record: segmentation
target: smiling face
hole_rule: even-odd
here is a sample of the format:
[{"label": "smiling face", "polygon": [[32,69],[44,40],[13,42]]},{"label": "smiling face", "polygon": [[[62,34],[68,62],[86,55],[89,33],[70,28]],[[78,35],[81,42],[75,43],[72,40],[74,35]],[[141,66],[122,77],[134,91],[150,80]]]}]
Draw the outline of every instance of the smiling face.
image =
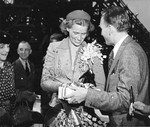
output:
[{"label": "smiling face", "polygon": [[18,52],[19,56],[22,60],[27,60],[29,56],[32,52],[30,45],[26,42],[27,43],[21,43],[19,44],[17,52]]},{"label": "smiling face", "polygon": [[73,45],[78,46],[80,46],[86,37],[87,36],[88,26],[84,25],[86,26],[82,26],[77,24],[73,24],[71,28],[67,28],[67,30],[69,33],[69,38]]},{"label": "smiling face", "polygon": [[6,44],[0,43],[0,63],[4,62],[7,58],[8,54],[10,50],[9,44]]}]

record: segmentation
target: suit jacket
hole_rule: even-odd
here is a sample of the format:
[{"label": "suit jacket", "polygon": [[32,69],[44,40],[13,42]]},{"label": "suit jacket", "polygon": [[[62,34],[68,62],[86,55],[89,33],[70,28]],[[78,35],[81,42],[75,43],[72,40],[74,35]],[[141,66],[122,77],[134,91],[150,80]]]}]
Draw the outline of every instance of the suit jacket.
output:
[{"label": "suit jacket", "polygon": [[31,72],[30,72],[29,76],[27,76],[24,68],[20,60],[18,58],[17,60],[13,62],[15,77],[14,76],[15,80],[15,83],[16,89],[20,89],[18,90],[23,91],[28,90],[32,92],[33,90],[34,92],[34,75],[35,73],[34,64],[29,61],[30,68]]},{"label": "suit jacket", "polygon": [[134,41],[129,35],[123,42],[120,47],[115,57],[111,67],[107,78],[106,87],[105,91],[97,91],[90,89],[88,91],[85,103],[85,105],[91,107],[95,107],[103,111],[107,111],[110,117],[110,126],[144,126],[146,123],[148,119],[144,117],[136,115],[133,117],[129,117],[128,112],[129,112],[130,100],[130,95],[129,91],[132,85],[133,89],[133,93],[135,98],[135,101],[140,101],[146,103],[144,104],[149,104],[148,82],[149,78],[149,70],[147,57],[145,53],[139,44]]}]

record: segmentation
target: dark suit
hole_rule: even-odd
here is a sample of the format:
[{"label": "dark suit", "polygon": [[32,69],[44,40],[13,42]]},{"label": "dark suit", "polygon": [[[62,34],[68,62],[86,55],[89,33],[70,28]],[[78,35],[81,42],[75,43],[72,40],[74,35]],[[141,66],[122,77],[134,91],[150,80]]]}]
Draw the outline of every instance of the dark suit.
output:
[{"label": "dark suit", "polygon": [[20,60],[18,58],[17,60],[13,62],[15,75],[15,84],[17,89],[21,90],[25,90],[34,91],[34,77],[35,71],[33,63],[32,64],[29,60],[30,69],[31,71],[29,75],[30,76],[27,76],[24,68]]},{"label": "dark suit", "polygon": [[145,53],[141,47],[129,36],[123,41],[117,53],[110,69],[109,72],[106,84],[106,88],[105,91],[97,91],[90,89],[88,91],[85,103],[86,106],[95,107],[101,110],[106,111],[109,113],[110,119],[110,126],[145,126],[144,119],[147,123],[147,117],[144,117],[136,115],[133,117],[128,117],[129,108],[130,104],[130,97],[129,90],[132,85],[135,99],[135,101],[140,101],[146,103],[144,104],[149,104],[148,82],[149,78],[149,70],[147,57]]},{"label": "dark suit", "polygon": [[[31,92],[34,92],[34,75],[35,73],[34,64],[29,61],[30,69],[31,70],[29,76],[26,75],[26,72],[20,60],[18,58],[17,60],[13,62],[15,77],[14,76],[15,80],[15,86],[17,90],[18,88],[19,92],[27,91],[25,90],[27,90]],[[34,104],[30,104],[32,105]],[[29,106],[31,107],[33,106]]]}]

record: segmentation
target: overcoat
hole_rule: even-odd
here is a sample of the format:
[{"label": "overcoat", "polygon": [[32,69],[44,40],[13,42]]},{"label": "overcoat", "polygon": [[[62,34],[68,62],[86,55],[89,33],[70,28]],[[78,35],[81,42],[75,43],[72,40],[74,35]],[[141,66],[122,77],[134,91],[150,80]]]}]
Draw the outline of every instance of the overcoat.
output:
[{"label": "overcoat", "polygon": [[[77,50],[74,62],[73,63],[69,39],[70,38],[66,38],[62,40],[62,41],[50,43],[49,47],[48,47],[46,56],[45,57],[45,61],[43,67],[42,77],[41,82],[41,87],[46,91],[58,92],[58,87],[63,85],[66,84],[74,83],[74,85],[80,85],[82,82],[81,78],[91,67],[92,73],[93,71],[94,77],[91,79],[95,81],[95,87],[99,89],[104,89],[105,81],[105,76],[103,68],[103,66],[101,63],[101,59],[100,59],[96,57],[93,58],[93,64],[90,65],[80,58],[83,56],[83,48],[87,46],[87,42],[82,42],[82,44],[80,45],[78,50]],[[90,109],[84,106],[84,104],[69,104],[65,101],[61,100],[58,101],[61,101],[62,106],[59,106],[59,110],[57,104],[50,112],[47,119],[50,118],[46,124],[48,124],[48,126],[60,126],[71,127],[75,127],[73,120],[74,122],[74,120],[71,114],[74,109],[76,115],[77,113],[78,115],[79,120],[85,126],[89,126],[90,124],[101,127],[105,123],[101,121],[98,117],[96,118],[95,113],[94,115],[93,109]],[[87,118],[87,116],[90,112],[91,114],[89,118]],[[96,119],[98,120],[92,121],[92,119],[93,119],[97,118]]]},{"label": "overcoat", "polygon": [[[76,56],[74,63],[72,63],[70,50],[68,41],[69,42],[68,38],[66,38],[62,40],[62,41],[50,43],[49,48],[48,46],[47,54],[45,58],[45,62],[43,66],[42,78],[41,83],[41,87],[46,91],[54,91],[52,92],[58,91],[58,87],[61,86],[62,83],[71,83],[72,81],[75,82],[80,82],[80,78],[89,68],[86,63],[81,60],[81,56],[82,54],[81,49],[88,44],[85,42],[82,43]],[[96,82],[96,87],[100,87],[103,89],[104,89],[105,77],[103,66],[98,58],[95,58],[94,60],[94,64],[91,65],[92,70],[95,76],[94,75],[95,84]],[[49,86],[44,85],[43,82],[43,81],[47,81],[49,82]],[[74,67],[74,68],[71,67],[75,66]]]}]

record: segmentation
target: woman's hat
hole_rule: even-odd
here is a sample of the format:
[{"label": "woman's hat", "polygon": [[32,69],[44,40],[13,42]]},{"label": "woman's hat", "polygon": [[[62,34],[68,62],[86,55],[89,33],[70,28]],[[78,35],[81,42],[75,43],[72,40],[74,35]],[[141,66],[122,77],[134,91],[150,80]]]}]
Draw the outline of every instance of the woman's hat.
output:
[{"label": "woman's hat", "polygon": [[91,16],[86,12],[82,10],[76,10],[71,12],[66,16],[66,20],[78,19],[82,19],[90,21],[91,20]]},{"label": "woman's hat", "polygon": [[6,44],[10,44],[12,41],[12,40],[11,36],[7,33],[3,31],[0,31],[0,43]]}]

